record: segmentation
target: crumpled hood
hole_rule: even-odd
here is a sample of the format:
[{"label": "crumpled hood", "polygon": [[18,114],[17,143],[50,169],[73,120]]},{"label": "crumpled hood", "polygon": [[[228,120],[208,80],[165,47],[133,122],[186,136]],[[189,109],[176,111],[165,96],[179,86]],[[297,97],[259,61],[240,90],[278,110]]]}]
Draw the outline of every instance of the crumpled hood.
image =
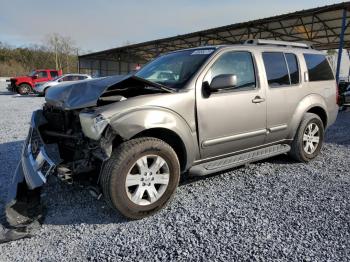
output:
[{"label": "crumpled hood", "polygon": [[101,96],[106,96],[106,93],[112,93],[119,90],[124,91],[129,88],[143,88],[147,86],[155,87],[164,92],[166,90],[160,85],[132,75],[128,75],[126,76],[113,76],[90,80],[80,81],[79,82],[62,84],[49,88],[45,98],[47,103],[66,110],[69,110],[96,106],[98,101]]}]

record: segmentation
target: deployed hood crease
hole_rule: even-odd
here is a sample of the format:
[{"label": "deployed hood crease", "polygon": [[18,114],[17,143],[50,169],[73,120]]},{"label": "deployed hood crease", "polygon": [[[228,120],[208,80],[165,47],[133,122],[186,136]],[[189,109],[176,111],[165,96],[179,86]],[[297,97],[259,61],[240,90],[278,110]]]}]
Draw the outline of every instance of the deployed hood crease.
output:
[{"label": "deployed hood crease", "polygon": [[128,75],[126,76],[114,76],[90,80],[76,82],[74,83],[65,83],[49,88],[45,98],[47,103],[60,108],[68,110],[90,107],[96,106],[101,97],[104,97],[103,101],[107,101],[106,97],[119,95],[127,97],[126,93],[132,89],[134,90],[130,96],[136,96],[138,92],[141,95],[146,93],[140,91],[148,87],[152,87],[152,93],[167,92],[173,92],[171,89],[161,85],[133,75]]}]

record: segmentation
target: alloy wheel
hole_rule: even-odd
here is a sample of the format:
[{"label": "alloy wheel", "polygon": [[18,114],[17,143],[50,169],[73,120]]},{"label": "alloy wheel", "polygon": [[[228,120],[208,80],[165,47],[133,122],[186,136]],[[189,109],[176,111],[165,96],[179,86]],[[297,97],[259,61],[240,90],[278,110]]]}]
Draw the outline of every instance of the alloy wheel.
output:
[{"label": "alloy wheel", "polygon": [[129,198],[134,204],[141,205],[149,205],[157,201],[164,193],[168,187],[170,174],[169,173],[169,167],[167,163],[161,156],[155,155],[146,155],[139,158],[133,165],[129,171],[126,177],[125,186],[127,194]]},{"label": "alloy wheel", "polygon": [[320,140],[320,136],[319,132],[320,130],[317,124],[315,123],[310,123],[306,128],[304,132],[303,139],[303,145],[304,151],[308,154],[313,154],[316,150],[318,147]]}]

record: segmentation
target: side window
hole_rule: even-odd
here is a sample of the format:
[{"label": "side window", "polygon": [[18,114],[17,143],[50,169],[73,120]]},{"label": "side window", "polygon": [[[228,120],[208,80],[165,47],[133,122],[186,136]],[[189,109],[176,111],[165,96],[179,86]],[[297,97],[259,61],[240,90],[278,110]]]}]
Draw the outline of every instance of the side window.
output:
[{"label": "side window", "polygon": [[309,80],[310,82],[315,81],[333,80],[334,76],[331,68],[325,55],[319,54],[304,54],[305,61],[308,69]]},{"label": "side window", "polygon": [[266,72],[268,82],[269,86],[274,87],[276,87],[290,84],[289,75],[287,66],[286,61],[282,52],[265,52],[262,54]]},{"label": "side window", "polygon": [[50,71],[50,74],[52,78],[54,78],[58,76],[58,72],[56,71]]},{"label": "side window", "polygon": [[291,84],[298,84],[299,82],[299,71],[297,59],[296,55],[291,53],[285,53],[285,55],[289,71]]},{"label": "side window", "polygon": [[66,76],[62,78],[61,81],[70,81],[70,76]]},{"label": "side window", "polygon": [[48,76],[46,71],[42,71],[38,72],[38,78],[47,78]]},{"label": "side window", "polygon": [[206,81],[210,84],[213,78],[219,75],[226,74],[233,74],[237,76],[237,86],[233,89],[254,89],[256,86],[256,81],[255,74],[254,65],[251,53],[243,51],[237,51],[233,52],[229,52],[225,53],[218,58],[207,73],[204,79]]}]

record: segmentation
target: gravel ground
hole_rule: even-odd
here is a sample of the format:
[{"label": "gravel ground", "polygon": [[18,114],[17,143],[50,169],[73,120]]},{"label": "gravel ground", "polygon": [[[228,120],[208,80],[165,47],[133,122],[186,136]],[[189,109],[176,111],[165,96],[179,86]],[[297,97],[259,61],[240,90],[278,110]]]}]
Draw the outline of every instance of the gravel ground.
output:
[{"label": "gravel ground", "polygon": [[[172,203],[158,214],[139,221],[128,221],[108,208],[102,200],[97,200],[90,196],[85,189],[58,184],[50,184],[46,189],[46,194],[43,198],[48,208],[47,218],[36,237],[0,245],[0,261],[22,261],[121,260],[125,261],[204,260],[248,260],[341,261],[350,260],[350,135],[350,111],[340,113],[336,124],[328,130],[326,142],[321,155],[309,164],[302,164],[294,162],[285,155],[201,179],[184,179],[179,187]],[[44,99],[33,97],[15,97],[5,92],[0,92],[0,210],[3,209],[8,184],[19,157],[22,142],[26,135],[31,112],[42,105]]]}]

